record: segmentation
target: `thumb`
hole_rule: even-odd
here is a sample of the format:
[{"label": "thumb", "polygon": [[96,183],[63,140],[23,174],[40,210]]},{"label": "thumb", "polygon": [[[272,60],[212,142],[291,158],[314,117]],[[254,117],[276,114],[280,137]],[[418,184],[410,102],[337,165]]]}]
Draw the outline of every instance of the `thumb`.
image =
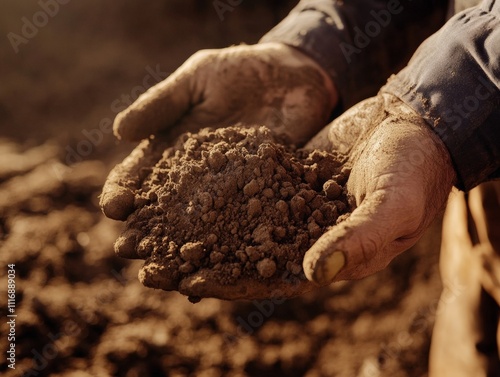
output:
[{"label": "thumb", "polygon": [[202,79],[193,74],[200,65],[200,62],[205,59],[209,52],[205,50],[197,53],[190,57],[187,61],[165,80],[150,88],[144,93],[131,105],[116,116],[114,123],[114,133],[118,139],[125,139],[131,141],[137,141],[148,137],[163,129],[167,129],[173,126],[179,121],[182,116],[188,112],[196,99],[195,90],[193,82]]},{"label": "thumb", "polygon": [[379,271],[386,267],[394,257],[411,246],[416,241],[417,237],[404,237],[407,233],[407,224],[397,217],[396,202],[383,192],[373,194],[362,202],[360,206],[353,211],[349,218],[324,234],[307,252],[304,257],[303,266],[306,277],[311,281],[319,285],[327,285],[334,281],[360,279]]},{"label": "thumb", "polygon": [[149,139],[144,140],[134,149],[132,153],[119,164],[115,166],[109,174],[104,184],[102,193],[100,196],[100,206],[105,215],[109,218],[124,221],[135,209],[135,191],[140,187],[145,176],[156,163],[161,159],[163,152],[168,144],[159,138],[153,140]]}]

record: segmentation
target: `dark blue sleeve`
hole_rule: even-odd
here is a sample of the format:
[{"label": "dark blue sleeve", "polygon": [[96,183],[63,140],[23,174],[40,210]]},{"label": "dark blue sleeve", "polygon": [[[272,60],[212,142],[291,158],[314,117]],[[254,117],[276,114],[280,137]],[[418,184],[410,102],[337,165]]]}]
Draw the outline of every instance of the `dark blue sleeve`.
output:
[{"label": "dark blue sleeve", "polygon": [[382,91],[396,95],[420,114],[442,139],[449,151],[458,176],[457,186],[464,190],[469,190],[483,181],[500,177],[500,0],[485,0],[480,5],[459,13],[449,20],[441,29],[422,44],[404,69],[390,79]]},{"label": "dark blue sleeve", "polygon": [[280,42],[296,47],[317,61],[331,77],[340,95],[341,107],[345,109],[368,97],[375,95],[391,74],[403,68],[422,41],[436,31],[445,22],[447,0],[347,0],[343,1],[327,0],[302,0],[284,20],[262,38],[260,42]]}]

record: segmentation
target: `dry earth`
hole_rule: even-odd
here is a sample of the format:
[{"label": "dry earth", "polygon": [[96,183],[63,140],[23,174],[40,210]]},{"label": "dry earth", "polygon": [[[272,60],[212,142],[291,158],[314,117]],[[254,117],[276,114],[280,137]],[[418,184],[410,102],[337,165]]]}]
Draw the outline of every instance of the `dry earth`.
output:
[{"label": "dry earth", "polygon": [[[129,145],[117,145],[108,128],[117,110],[142,90],[145,77],[148,84],[170,72],[198,48],[221,47],[242,41],[252,43],[286,13],[293,2],[275,2],[274,12],[265,1],[246,2],[227,13],[221,22],[210,1],[99,2],[95,0],[61,5],[56,15],[15,53],[7,38],[1,41],[0,125],[3,138],[0,142],[0,297],[6,297],[7,263],[16,264],[16,370],[8,370],[6,358],[8,328],[5,320],[0,327],[0,374],[9,377],[26,375],[37,376],[337,376],[425,376],[430,335],[441,286],[437,270],[440,223],[436,223],[416,247],[396,259],[385,271],[361,281],[340,283],[290,300],[224,301],[207,298],[194,306],[178,293],[145,288],[136,277],[142,262],[133,262],[114,256],[113,245],[123,226],[105,218],[98,207],[98,195],[109,169],[133,148]],[[0,33],[21,32],[23,16],[30,19],[41,9],[37,2],[6,1],[0,19]],[[0,316],[6,318],[6,304],[2,300]]]}]

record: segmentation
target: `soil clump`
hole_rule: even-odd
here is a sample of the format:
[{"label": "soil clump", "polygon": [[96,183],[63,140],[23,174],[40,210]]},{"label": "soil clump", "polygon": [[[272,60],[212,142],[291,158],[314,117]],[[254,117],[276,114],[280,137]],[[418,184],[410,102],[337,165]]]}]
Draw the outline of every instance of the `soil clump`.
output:
[{"label": "soil clump", "polygon": [[132,233],[137,241],[137,255],[146,261],[139,275],[140,280],[148,287],[179,291],[190,296],[213,297],[232,299],[252,296],[261,291],[262,285],[280,287],[297,286],[279,293],[289,296],[302,293],[306,279],[302,270],[303,255],[326,230],[348,216],[349,208],[344,188],[349,173],[338,156],[326,152],[305,150],[286,146],[265,126],[249,128],[235,126],[221,129],[205,129],[196,134],[188,133],[180,137],[173,147],[168,148],[136,193],[135,202],[138,209],[128,219],[124,236],[117,240],[117,249]]}]

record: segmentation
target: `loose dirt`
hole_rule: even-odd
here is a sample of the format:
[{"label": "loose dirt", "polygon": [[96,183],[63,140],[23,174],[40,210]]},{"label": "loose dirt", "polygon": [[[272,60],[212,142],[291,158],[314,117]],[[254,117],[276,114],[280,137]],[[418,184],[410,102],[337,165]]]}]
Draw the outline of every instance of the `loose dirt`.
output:
[{"label": "loose dirt", "polygon": [[308,286],[302,268],[303,256],[315,241],[330,227],[348,216],[349,207],[343,188],[347,180],[349,171],[343,167],[339,157],[327,152],[301,150],[283,146],[267,127],[245,128],[237,126],[217,130],[205,129],[196,134],[184,134],[172,148],[168,148],[136,194],[135,203],[140,207],[129,217],[124,235],[117,240],[117,249],[132,235],[137,241],[137,255],[146,260],[139,275],[142,282],[149,287],[167,290],[178,290],[187,295],[228,299],[264,297],[271,291],[269,286],[282,288],[284,296],[292,296],[303,292]]},{"label": "loose dirt", "polygon": [[[0,295],[7,298],[6,264],[16,264],[16,370],[9,369],[6,358],[0,361],[0,375],[10,377],[34,375],[55,377],[132,376],[314,376],[365,377],[374,375],[404,377],[425,375],[430,337],[440,290],[437,265],[440,227],[437,223],[419,246],[399,257],[384,271],[358,282],[342,282],[289,299],[276,298],[248,301],[229,301],[206,299],[194,306],[178,293],[145,288],[136,277],[142,261],[131,261],[114,255],[112,245],[118,236],[122,224],[105,218],[98,207],[98,198],[107,172],[112,167],[94,159],[67,167],[61,163],[65,151],[50,144],[30,148],[0,139],[0,149],[13,158],[0,159],[0,263],[3,267]],[[3,331],[0,352],[5,355],[9,347]],[[269,270],[268,261],[258,265],[262,271]],[[6,318],[8,308],[5,304],[0,310],[0,314]],[[12,164],[11,161],[24,161],[23,166]],[[195,246],[188,253],[197,254]]]},{"label": "loose dirt", "polygon": [[[171,72],[196,50],[209,46],[222,47],[243,41],[253,43],[287,13],[282,11],[273,21],[268,7],[282,1],[245,1],[220,20],[211,1],[173,0],[166,2],[112,1],[95,11],[100,2],[95,0],[62,5],[59,12],[17,55],[5,38],[0,65],[3,74],[0,107],[0,286],[0,315],[7,320],[7,264],[16,264],[16,370],[8,368],[8,326],[5,322],[0,329],[0,376],[4,377],[35,376],[42,377],[221,376],[236,377],[271,376],[294,377],[361,377],[376,376],[405,377],[426,376],[429,341],[441,289],[438,269],[440,225],[437,221],[416,246],[395,259],[388,268],[361,281],[337,283],[287,300],[226,301],[206,298],[194,306],[178,293],[145,288],[136,277],[143,262],[116,257],[112,247],[124,224],[105,218],[97,203],[107,172],[130,152],[131,145],[118,145],[110,132],[81,165],[73,160],[67,170],[67,145],[75,149],[86,139],[81,130],[95,130],[102,119],[113,115],[109,105],[141,83],[147,66],[154,68],[158,62],[162,71]],[[5,1],[0,24],[3,35],[20,32],[22,16],[30,17],[41,10],[37,2]],[[80,28],[70,27],[83,19],[93,24],[82,33]],[[17,137],[18,143],[3,139],[8,135]],[[291,8],[297,1],[287,1]],[[41,134],[38,140],[27,140]]]}]

